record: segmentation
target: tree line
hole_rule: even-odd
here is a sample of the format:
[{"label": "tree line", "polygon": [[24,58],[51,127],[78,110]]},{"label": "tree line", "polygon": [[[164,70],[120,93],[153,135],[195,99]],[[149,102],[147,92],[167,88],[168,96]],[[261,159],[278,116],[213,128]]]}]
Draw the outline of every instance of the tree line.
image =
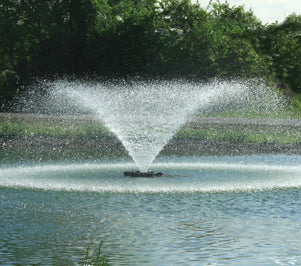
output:
[{"label": "tree line", "polygon": [[262,77],[270,81],[285,84],[297,92],[301,92],[301,17],[294,14],[287,17],[283,23],[264,24],[250,11],[241,6],[230,6],[227,2],[222,4],[212,1],[210,7],[204,9],[197,3],[193,3],[189,0],[0,0],[0,99],[8,99],[18,91],[21,84],[25,84],[35,77],[51,77],[65,75],[72,75],[78,77],[93,75],[110,77],[117,76],[141,75],[171,77],[190,77],[202,80],[213,78],[246,77]]}]

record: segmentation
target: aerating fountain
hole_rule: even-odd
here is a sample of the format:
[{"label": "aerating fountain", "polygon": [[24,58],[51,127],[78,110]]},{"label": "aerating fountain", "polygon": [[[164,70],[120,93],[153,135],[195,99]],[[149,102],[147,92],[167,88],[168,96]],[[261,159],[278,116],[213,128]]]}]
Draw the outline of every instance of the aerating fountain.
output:
[{"label": "aerating fountain", "polygon": [[[230,124],[222,128],[225,132],[235,123],[234,129],[261,129],[262,125],[251,119],[240,119],[242,113],[280,111],[284,101],[277,91],[256,80],[213,81],[206,83],[188,82],[183,80],[163,81],[124,81],[96,82],[58,80],[38,82],[39,88],[19,99],[20,107],[29,114],[29,124],[32,113],[50,114],[50,125],[60,121],[59,127],[64,127],[61,119],[65,119],[73,126],[74,117],[82,119],[79,125],[84,126],[100,123],[109,129],[116,137],[94,137],[89,138],[58,135],[23,135],[4,139],[0,151],[3,159],[0,169],[0,265],[77,265],[85,255],[87,246],[93,246],[103,240],[103,250],[110,263],[118,265],[173,265],[228,264],[301,265],[300,246],[301,165],[300,144],[295,153],[280,150],[280,154],[247,154],[242,152],[210,155],[192,152],[188,155],[181,149],[193,149],[195,145],[203,146],[199,136],[191,142],[174,135],[181,129],[191,132],[204,126],[208,131],[220,123],[216,113],[223,116],[226,111],[238,111],[239,118],[231,117]],[[265,130],[275,133],[276,124],[283,134],[291,134],[293,130],[300,139],[300,121],[260,120]],[[118,143],[117,148],[129,154],[131,158],[123,156],[113,157],[110,153],[114,143]],[[27,153],[34,153],[46,154],[46,161],[35,156],[33,161],[27,160]],[[86,158],[82,147],[101,151]],[[68,151],[82,153],[82,157],[70,161]],[[18,161],[18,147],[22,146],[26,159]],[[58,160],[48,155],[60,149]],[[167,148],[175,144],[176,154]],[[44,120],[38,120],[35,124],[45,126]],[[10,161],[5,157],[11,151],[12,156]],[[109,152],[102,157],[101,149]],[[157,156],[165,146],[165,153]],[[246,144],[238,141],[237,146]],[[256,141],[247,144],[257,145]]]},{"label": "aerating fountain", "polygon": [[78,113],[87,113],[103,124],[116,135],[135,162],[140,171],[125,172],[124,175],[136,177],[141,176],[145,177],[158,176],[163,174],[149,171],[149,167],[162,149],[179,129],[192,118],[195,113],[202,115],[208,111],[223,111],[231,109],[247,108],[260,109],[279,107],[280,98],[276,91],[271,89],[258,80],[248,80],[220,81],[216,80],[206,83],[188,82],[183,80],[163,81],[156,80],[148,81],[113,82],[91,82],[59,80],[52,82],[48,82],[43,85],[49,88],[47,100],[48,106],[50,102],[53,107],[63,113],[74,111]]}]

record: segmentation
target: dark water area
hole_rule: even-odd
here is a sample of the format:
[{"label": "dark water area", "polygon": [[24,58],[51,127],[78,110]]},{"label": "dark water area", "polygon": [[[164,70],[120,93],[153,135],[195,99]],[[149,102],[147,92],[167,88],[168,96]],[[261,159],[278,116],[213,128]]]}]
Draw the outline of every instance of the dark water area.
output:
[{"label": "dark water area", "polygon": [[273,155],[247,156],[179,157],[162,157],[157,159],[152,168],[164,171],[164,176],[153,178],[132,178],[123,176],[123,171],[135,168],[134,164],[129,161],[110,160],[99,162],[59,163],[15,165],[2,165],[0,171],[0,265],[79,265],[83,259],[88,246],[95,252],[100,242],[104,240],[103,251],[111,265],[301,265],[301,175],[301,156]]}]

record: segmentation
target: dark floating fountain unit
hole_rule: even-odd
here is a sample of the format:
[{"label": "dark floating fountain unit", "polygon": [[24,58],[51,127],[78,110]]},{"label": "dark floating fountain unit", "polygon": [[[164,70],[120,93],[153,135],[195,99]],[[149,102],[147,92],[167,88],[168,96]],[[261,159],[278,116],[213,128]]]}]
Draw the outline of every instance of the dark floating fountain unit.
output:
[{"label": "dark floating fountain unit", "polygon": [[162,176],[163,174],[162,172],[146,171],[148,172],[132,171],[126,171],[125,173],[124,171],[124,176],[137,177],[155,177]]}]

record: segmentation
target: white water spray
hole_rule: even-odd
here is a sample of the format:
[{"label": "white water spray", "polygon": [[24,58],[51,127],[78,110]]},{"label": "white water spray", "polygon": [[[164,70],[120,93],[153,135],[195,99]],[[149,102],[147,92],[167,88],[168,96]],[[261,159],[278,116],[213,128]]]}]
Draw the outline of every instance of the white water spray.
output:
[{"label": "white water spray", "polygon": [[223,111],[229,109],[247,108],[256,109],[273,108],[281,102],[276,92],[257,81],[215,81],[207,83],[196,83],[179,80],[175,81],[132,81],[127,83],[115,82],[88,82],[59,80],[54,82],[46,82],[45,86],[50,88],[50,98],[47,98],[52,108],[65,112],[73,109],[78,113],[84,112],[92,115],[114,133],[124,146],[139,168],[140,172],[146,172],[155,158],[173,136],[196,112],[200,114],[210,111]]}]

